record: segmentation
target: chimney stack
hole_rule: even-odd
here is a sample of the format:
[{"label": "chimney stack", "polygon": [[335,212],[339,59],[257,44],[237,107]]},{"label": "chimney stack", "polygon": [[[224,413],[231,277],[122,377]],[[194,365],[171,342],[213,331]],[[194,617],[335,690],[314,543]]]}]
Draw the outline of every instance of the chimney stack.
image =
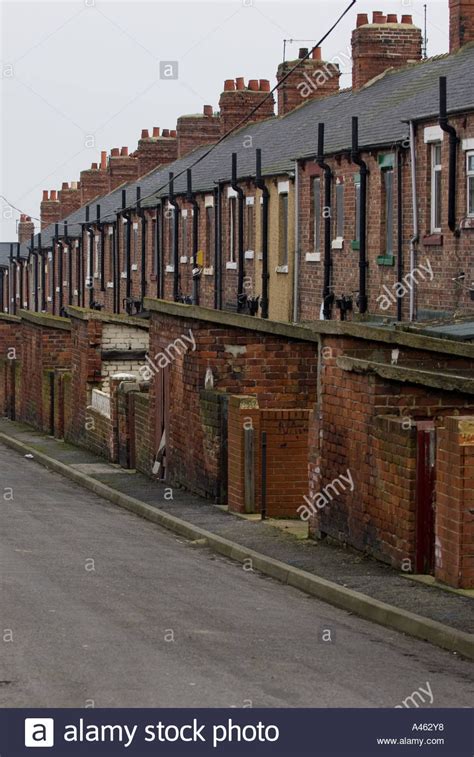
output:
[{"label": "chimney stack", "polygon": [[109,187],[108,191],[112,191],[123,183],[137,180],[138,176],[138,161],[137,157],[128,154],[128,147],[122,147],[120,151],[116,147],[112,150],[108,165]]},{"label": "chimney stack", "polygon": [[176,133],[164,128],[160,137],[160,127],[153,127],[151,137],[149,129],[143,129],[135,153],[138,164],[138,178],[161,166],[171,163],[178,158]]},{"label": "chimney stack", "polygon": [[[239,77],[235,81],[231,79],[224,82],[224,89],[219,100],[220,114],[221,134],[224,134],[237,125],[261,102],[268,96],[269,84],[268,80],[250,80],[249,87],[245,87],[245,81],[243,77]],[[274,99],[272,95],[267,101],[246,123],[266,120],[274,115]]]},{"label": "chimney stack", "polygon": [[[87,169],[80,172],[80,207],[89,203],[96,197],[106,194],[109,190],[109,177],[107,171],[100,168],[97,163],[93,163],[90,169]],[[101,166],[103,163],[103,158],[101,155]]]},{"label": "chimney stack", "polygon": [[61,218],[61,212],[60,203],[58,199],[56,190],[51,190],[50,194],[47,190],[43,190],[43,199],[40,206],[41,230],[52,224],[58,222]]},{"label": "chimney stack", "polygon": [[220,120],[218,115],[214,116],[212,105],[204,105],[202,114],[191,115],[187,115],[179,117],[177,123],[178,158],[182,157],[200,146],[217,142],[220,136]]},{"label": "chimney stack", "polygon": [[412,15],[403,15],[399,23],[397,14],[391,14],[387,17],[381,11],[374,11],[371,24],[366,14],[358,14],[357,21],[357,26],[352,35],[353,69],[353,90],[359,89],[373,79],[391,68],[400,68],[411,62],[421,61],[422,55],[422,33],[420,29],[413,25]]},{"label": "chimney stack", "polygon": [[338,65],[331,62],[323,62],[321,48],[315,48],[311,57],[305,60],[301,60],[309,53],[307,48],[301,48],[299,52],[299,59],[282,63],[278,66],[277,77],[278,83],[301,59],[300,66],[286,79],[278,90],[278,115],[282,116],[309,100],[318,99],[331,95],[339,91],[339,80],[341,73]]},{"label": "chimney stack", "polygon": [[59,192],[60,214],[60,219],[63,219],[73,212],[81,207],[81,193],[77,183],[72,181],[70,187],[68,183],[64,182],[60,191]]},{"label": "chimney stack", "polygon": [[453,53],[469,42],[474,41],[474,0],[449,0],[450,20],[450,52]]},{"label": "chimney stack", "polygon": [[21,214],[20,219],[18,223],[18,243],[29,243],[31,239],[32,234],[34,234],[34,224],[30,216],[25,214]]}]

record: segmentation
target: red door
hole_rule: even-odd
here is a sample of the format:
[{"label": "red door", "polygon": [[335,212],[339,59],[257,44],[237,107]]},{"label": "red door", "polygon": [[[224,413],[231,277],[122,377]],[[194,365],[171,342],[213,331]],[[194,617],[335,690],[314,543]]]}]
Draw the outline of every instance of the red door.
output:
[{"label": "red door", "polygon": [[433,421],[423,421],[417,423],[417,462],[416,485],[416,562],[415,569],[418,574],[431,574],[434,570],[435,540],[435,470],[436,448],[436,435]]}]

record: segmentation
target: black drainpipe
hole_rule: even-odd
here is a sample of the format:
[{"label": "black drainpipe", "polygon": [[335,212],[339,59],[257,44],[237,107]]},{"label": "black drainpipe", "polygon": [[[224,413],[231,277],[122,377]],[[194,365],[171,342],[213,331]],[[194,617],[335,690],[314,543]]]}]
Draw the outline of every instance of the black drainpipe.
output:
[{"label": "black drainpipe", "polygon": [[[403,177],[402,154],[402,149],[399,145],[397,153],[397,208],[398,212],[397,225],[397,273],[398,283],[402,282],[404,273],[403,256],[403,190],[402,181]],[[397,297],[397,320],[402,322],[402,297]]]},{"label": "black drainpipe", "polygon": [[222,186],[219,181],[214,191],[214,204],[215,208],[214,219],[215,232],[214,237],[214,265],[215,269],[214,274],[214,309],[222,310],[222,239],[221,235],[222,223],[222,217],[221,213],[222,205]]},{"label": "black drainpipe", "polygon": [[325,123],[318,123],[318,155],[316,161],[317,165],[324,171],[325,182],[324,217],[324,256],[323,295],[323,313],[325,319],[331,319],[332,315],[332,306],[334,299],[334,295],[331,291],[332,258],[331,249],[332,191],[332,173],[331,168],[324,160]]},{"label": "black drainpipe", "polygon": [[162,225],[162,203],[158,203],[156,207],[155,236],[154,242],[155,250],[154,248],[155,260],[156,282],[156,294],[157,298],[162,298]]},{"label": "black drainpipe", "polygon": [[42,312],[47,312],[46,287],[46,269],[47,251],[42,249],[42,241],[41,232],[38,235],[38,249],[41,261],[41,308]]},{"label": "black drainpipe", "polygon": [[199,287],[201,271],[198,265],[199,229],[199,206],[192,189],[192,173],[191,169],[187,169],[187,193],[186,197],[188,201],[192,206],[193,212],[193,220],[192,267],[192,305],[199,305]]},{"label": "black drainpipe", "polygon": [[77,296],[77,306],[80,307],[81,305],[82,281],[82,270],[81,261],[82,255],[81,238],[79,238],[76,249],[76,274]]},{"label": "black drainpipe", "polygon": [[173,257],[173,301],[178,302],[180,293],[179,290],[180,281],[179,268],[179,209],[174,192],[174,176],[173,172],[169,172],[169,204],[173,206],[173,223],[174,227],[173,240],[173,249],[172,253]]},{"label": "black drainpipe", "polygon": [[444,76],[439,78],[440,105],[439,124],[442,130],[449,135],[449,173],[448,196],[448,225],[450,230],[454,233],[456,232],[456,177],[457,171],[456,167],[457,159],[457,147],[459,140],[455,128],[449,124],[447,114],[447,78]]},{"label": "black drainpipe", "polygon": [[73,240],[68,238],[68,224],[66,220],[64,223],[64,238],[65,244],[68,249],[68,305],[73,305],[73,284],[72,265],[72,261],[73,257],[72,248]]},{"label": "black drainpipe", "polygon": [[262,177],[261,169],[262,163],[262,157],[261,148],[256,149],[256,175],[255,184],[262,192],[263,203],[262,206],[262,288],[261,311],[261,317],[267,319],[269,315],[269,283],[268,260],[268,221],[269,199],[269,192],[265,182]]},{"label": "black drainpipe", "polygon": [[141,219],[141,299],[141,308],[144,309],[144,299],[146,295],[146,283],[147,279],[146,264],[146,237],[147,221],[145,212],[141,207],[141,192],[140,187],[137,187],[137,204],[139,215]]},{"label": "black drainpipe", "polygon": [[[24,293],[24,289],[23,272],[24,274],[23,266],[23,262],[20,255],[20,243],[17,243],[17,258],[19,262],[19,276],[18,274],[19,283],[18,292],[20,309],[24,308],[23,307]],[[24,267],[27,273],[27,266]],[[26,279],[26,272],[25,277]]]},{"label": "black drainpipe", "polygon": [[244,211],[245,195],[243,190],[237,183],[237,153],[232,152],[232,175],[231,186],[238,196],[238,283],[237,306],[237,312],[240,312],[245,306],[244,277],[245,279],[244,244]]},{"label": "black drainpipe", "polygon": [[39,273],[38,264],[38,255],[34,247],[34,232],[31,236],[31,246],[30,250],[33,257],[33,269],[34,273],[33,277],[34,299],[33,297],[34,305],[34,311],[38,312],[39,301],[38,296]]},{"label": "black drainpipe", "polygon": [[13,252],[13,242],[10,245],[10,274],[11,282],[9,296],[9,303],[8,312],[14,315],[16,314],[17,307],[16,303],[17,285],[17,264],[14,257]]},{"label": "black drainpipe", "polygon": [[364,315],[367,311],[368,304],[367,291],[367,251],[366,234],[367,220],[366,216],[367,210],[367,185],[368,167],[364,160],[360,159],[358,133],[358,117],[354,116],[352,119],[352,144],[351,159],[354,164],[360,166],[360,222],[359,237],[360,241],[359,264],[359,291],[358,300],[359,312]]}]

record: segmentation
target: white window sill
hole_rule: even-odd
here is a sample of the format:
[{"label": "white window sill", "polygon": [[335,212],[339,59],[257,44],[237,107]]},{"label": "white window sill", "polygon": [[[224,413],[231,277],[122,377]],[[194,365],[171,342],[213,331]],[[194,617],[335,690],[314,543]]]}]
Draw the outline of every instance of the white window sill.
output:
[{"label": "white window sill", "polygon": [[254,258],[254,251],[252,250],[246,250],[244,256],[246,260],[253,260]]},{"label": "white window sill", "polygon": [[47,299],[48,302],[52,302],[52,297],[48,296]]},{"label": "white window sill", "polygon": [[203,270],[203,275],[207,276],[211,276],[214,275],[214,267],[212,266],[210,267],[205,267]]},{"label": "white window sill", "polygon": [[67,287],[68,286],[68,282],[66,281],[63,282],[63,287]]},{"label": "white window sill", "polygon": [[331,246],[333,250],[342,250],[344,246],[344,239],[340,237],[338,237],[332,241],[332,245]]},{"label": "white window sill", "polygon": [[166,265],[165,271],[168,273],[173,273],[174,271],[174,265]]},{"label": "white window sill", "polygon": [[263,253],[259,252],[257,258],[258,256],[258,260],[263,260]]},{"label": "white window sill", "polygon": [[78,291],[76,288],[73,293],[74,293],[74,296],[78,296]]},{"label": "white window sill", "polygon": [[126,279],[127,275],[126,272],[121,272],[121,277],[122,279]]},{"label": "white window sill", "polygon": [[138,265],[136,264],[132,264],[131,269],[133,271],[137,271],[138,269]]},{"label": "white window sill", "polygon": [[94,279],[98,279],[99,277],[99,276],[98,272],[95,272],[94,275]]},{"label": "white window sill", "polygon": [[114,286],[113,282],[107,282],[107,288],[113,288]]},{"label": "white window sill", "polygon": [[180,259],[180,263],[182,264],[186,264],[188,261],[188,257],[186,256],[181,256]]},{"label": "white window sill", "polygon": [[60,291],[60,287],[56,287],[55,291],[57,292],[55,293],[59,293]]},{"label": "white window sill", "polygon": [[320,262],[321,258],[321,253],[319,252],[314,252],[310,253],[306,253],[305,258],[306,262]]},{"label": "white window sill", "polygon": [[229,270],[236,270],[237,268],[237,263],[234,261],[228,261],[226,264],[226,269]]},{"label": "white window sill", "polygon": [[288,265],[280,265],[282,266],[277,266],[275,270],[276,273],[287,274],[288,274]]}]

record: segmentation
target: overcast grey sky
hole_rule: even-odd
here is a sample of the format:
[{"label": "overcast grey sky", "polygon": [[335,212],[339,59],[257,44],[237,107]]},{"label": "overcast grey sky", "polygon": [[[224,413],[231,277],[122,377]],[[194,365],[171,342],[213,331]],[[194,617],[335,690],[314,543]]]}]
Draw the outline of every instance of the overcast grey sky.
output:
[{"label": "overcast grey sky", "polygon": [[[269,78],[274,85],[277,66],[283,56],[283,39],[309,39],[306,45],[295,42],[288,46],[287,58],[297,57],[298,47],[314,44],[327,30],[348,3],[337,0],[219,0],[215,2],[167,0],[149,0],[144,2],[105,0],[64,0],[53,2],[13,0],[0,2],[2,29],[0,94],[2,107],[0,124],[1,154],[0,194],[22,211],[38,218],[42,189],[59,189],[63,181],[78,180],[80,171],[100,159],[100,151],[126,145],[134,150],[142,128],[175,128],[177,116],[200,111],[205,103],[217,107],[224,78]],[[423,0],[359,0],[322,49],[326,60],[347,49],[358,12],[412,13],[416,24],[423,26]],[[434,55],[448,51],[448,0],[428,0],[428,55]],[[18,214],[1,201],[0,241],[15,241]],[[178,81],[162,81],[159,77],[159,61],[179,61]],[[341,87],[350,86],[349,68],[341,78]]]}]

